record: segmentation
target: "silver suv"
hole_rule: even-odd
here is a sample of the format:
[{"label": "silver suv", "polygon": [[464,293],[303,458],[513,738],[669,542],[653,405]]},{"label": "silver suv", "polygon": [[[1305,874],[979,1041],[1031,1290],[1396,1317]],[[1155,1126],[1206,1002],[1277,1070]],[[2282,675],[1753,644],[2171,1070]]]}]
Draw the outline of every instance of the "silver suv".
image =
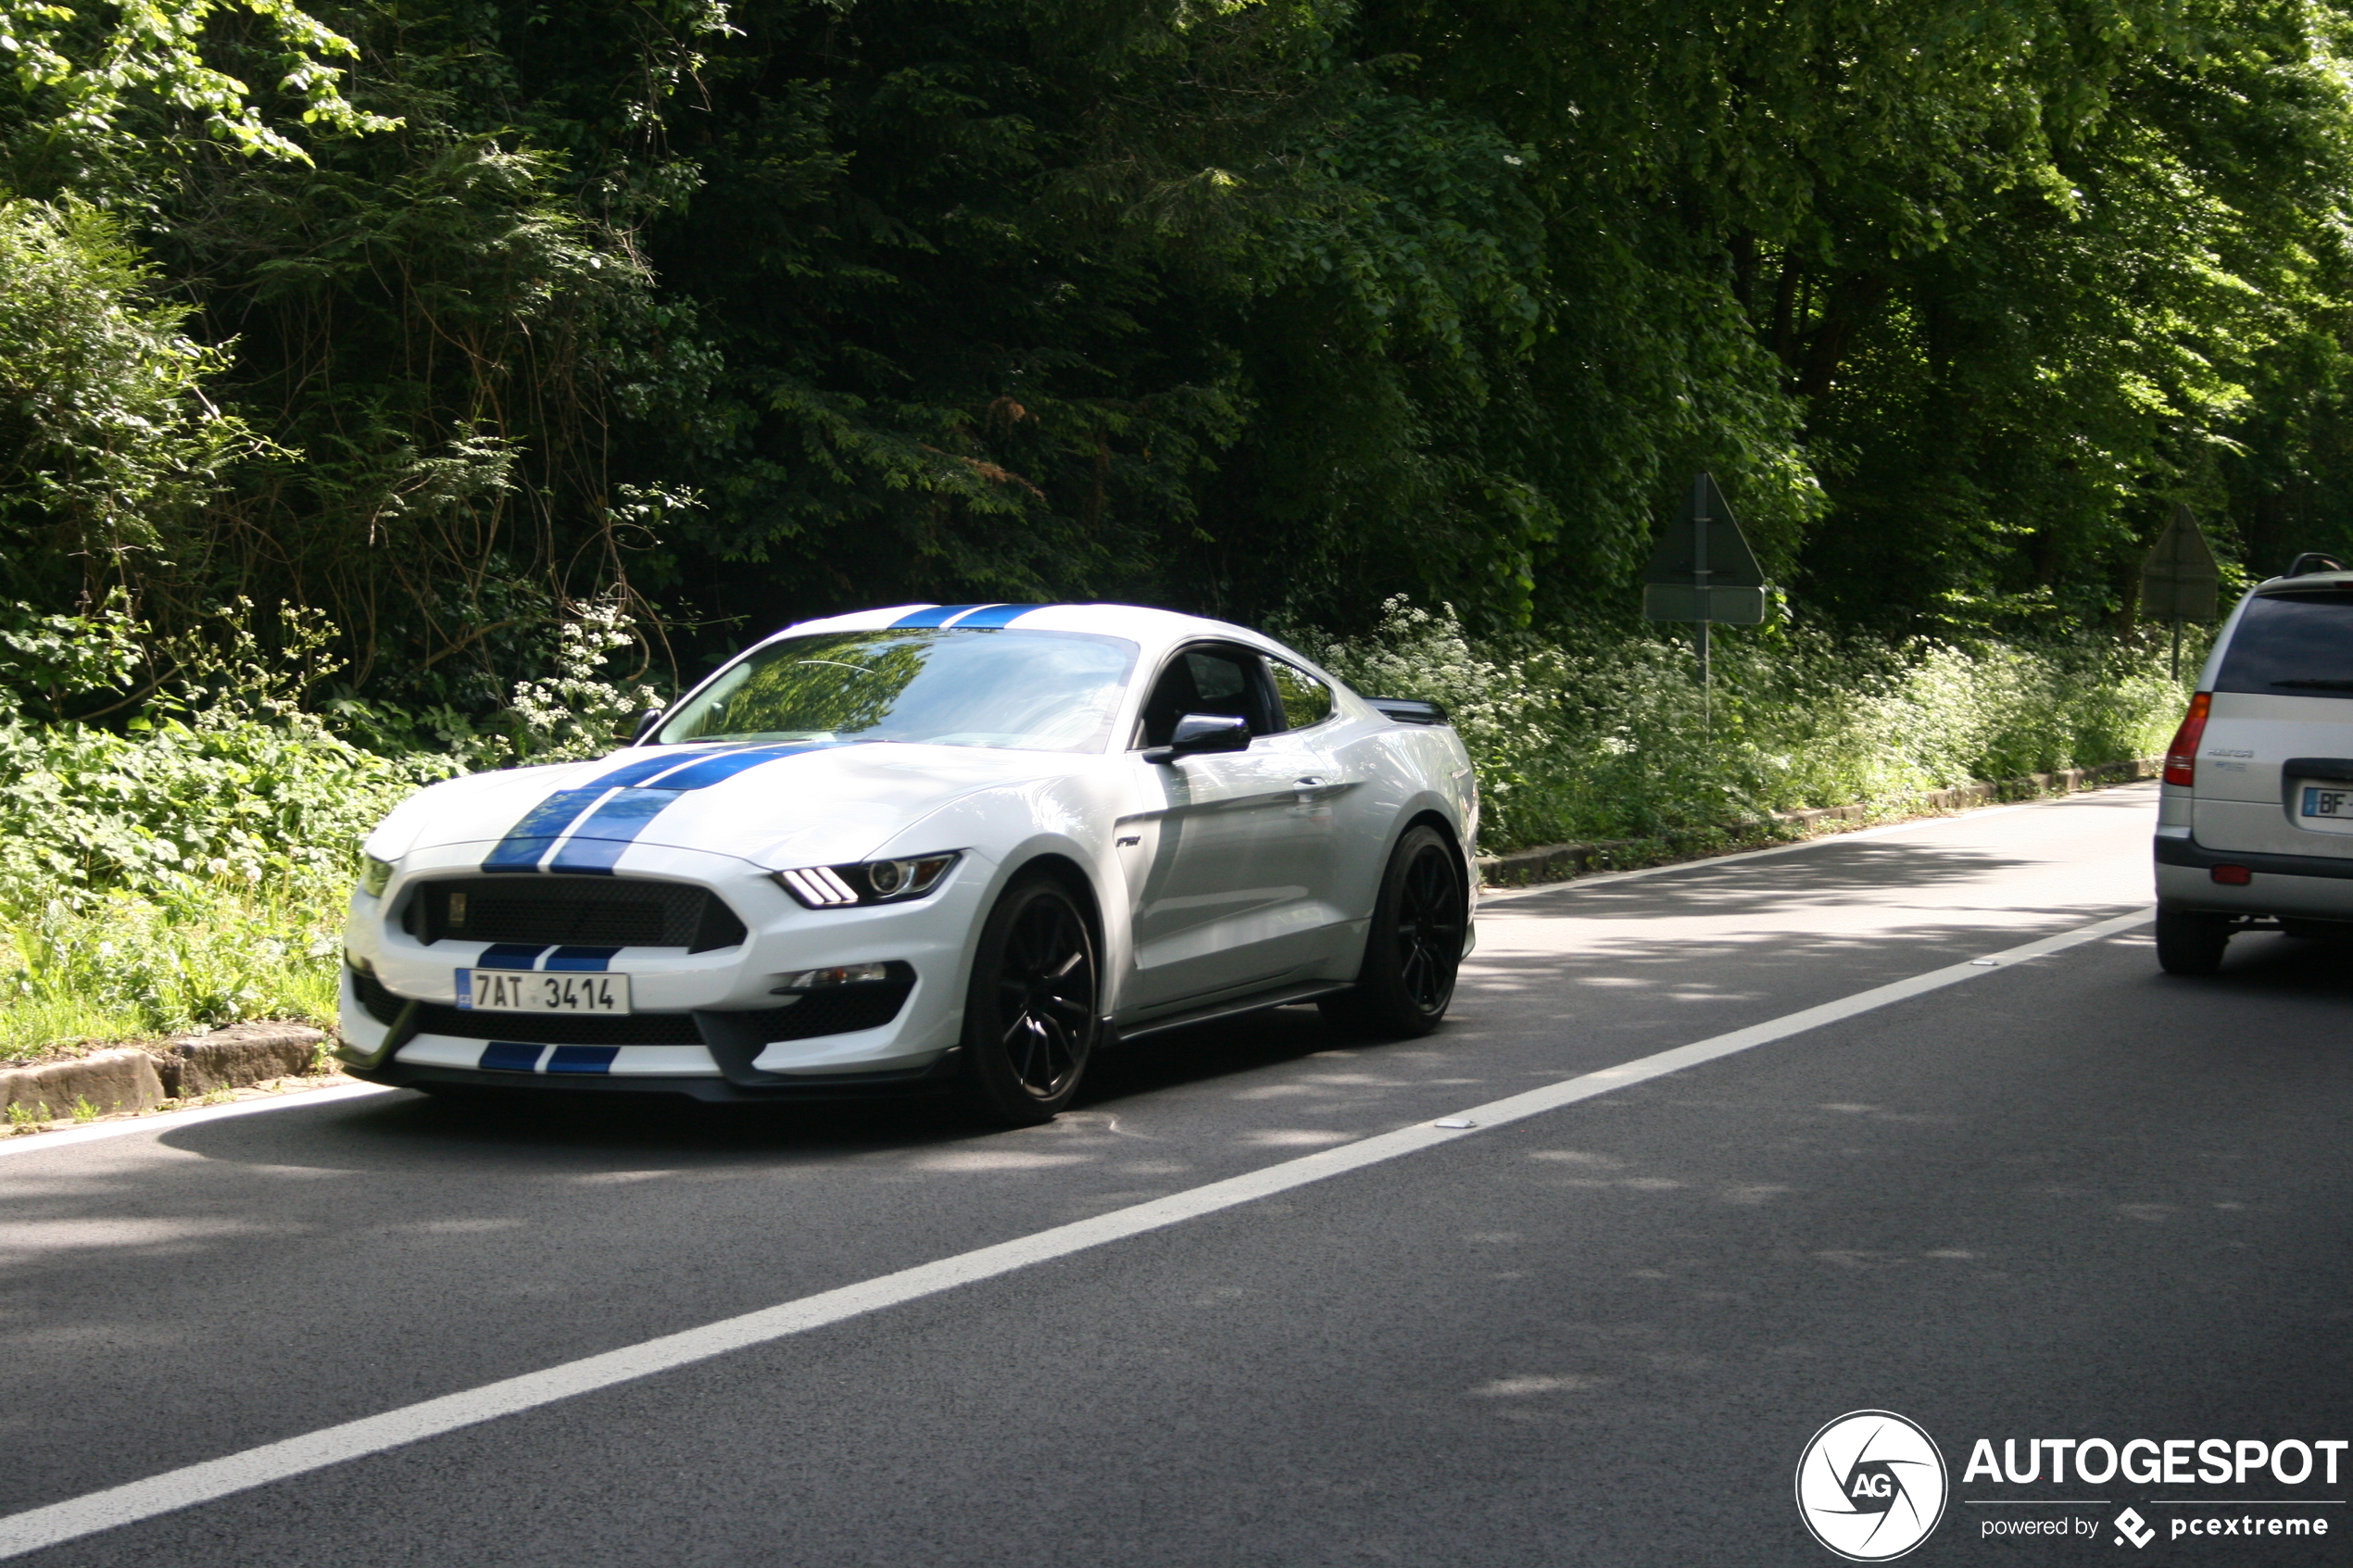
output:
[{"label": "silver suv", "polygon": [[2273,929],[2305,938],[2353,933],[2353,571],[2327,571],[2267,580],[2244,597],[2225,622],[2166,758],[2155,847],[2158,961],[2167,972],[2182,974],[2212,974],[2235,930]]}]

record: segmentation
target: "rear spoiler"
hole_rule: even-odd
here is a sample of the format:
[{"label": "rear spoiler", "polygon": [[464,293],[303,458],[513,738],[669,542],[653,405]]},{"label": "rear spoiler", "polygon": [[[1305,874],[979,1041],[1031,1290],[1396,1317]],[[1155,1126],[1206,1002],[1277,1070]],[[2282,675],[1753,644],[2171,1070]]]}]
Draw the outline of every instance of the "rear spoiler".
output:
[{"label": "rear spoiler", "polygon": [[1428,726],[1444,726],[1450,722],[1443,707],[1435,702],[1415,699],[1370,697],[1365,699],[1376,710],[1395,722]]}]

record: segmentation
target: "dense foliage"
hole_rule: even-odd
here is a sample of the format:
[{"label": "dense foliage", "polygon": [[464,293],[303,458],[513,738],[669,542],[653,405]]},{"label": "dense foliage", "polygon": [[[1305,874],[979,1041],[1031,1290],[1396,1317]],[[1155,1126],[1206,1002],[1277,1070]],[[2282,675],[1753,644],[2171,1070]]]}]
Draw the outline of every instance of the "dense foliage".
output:
[{"label": "dense foliage", "polygon": [[1120,596],[1362,631],[1390,594],[1457,604],[1475,631],[1625,624],[1646,541],[1693,467],[1718,472],[1805,623],[1906,636],[2116,628],[2129,621],[2136,554],[2183,499],[2249,570],[2347,536],[2347,214],[2353,119],[2334,0],[1973,0],[1440,5],[1425,0],[592,0],[552,9],[485,0],[0,2],[0,596],[57,615],[113,590],[167,633],[236,595],[320,609],[344,633],[346,685],[376,700],[485,711],[533,662],[567,605],[604,596],[690,664],[795,613],[875,600]]},{"label": "dense foliage", "polygon": [[[593,751],[659,687],[795,615],[901,600],[1131,598],[1296,628],[1371,683],[1456,702],[1490,783],[1490,844],[1707,830],[1756,814],[2148,750],[2171,697],[2133,625],[2137,558],[2178,502],[2195,507],[2233,573],[2275,571],[2294,551],[2353,547],[2353,80],[2345,64],[2353,0],[0,0],[0,904],[10,1042],[324,1006],[336,869],[369,815],[435,771]],[[1718,474],[1781,591],[1779,623],[1724,640],[1712,727],[1680,652],[1634,620],[1648,543],[1696,468]]]}]

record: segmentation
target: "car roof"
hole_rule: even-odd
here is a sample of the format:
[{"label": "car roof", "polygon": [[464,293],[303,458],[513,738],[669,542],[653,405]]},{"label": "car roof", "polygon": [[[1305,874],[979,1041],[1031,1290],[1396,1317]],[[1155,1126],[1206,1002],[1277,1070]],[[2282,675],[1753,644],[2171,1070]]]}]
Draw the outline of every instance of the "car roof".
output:
[{"label": "car roof", "polygon": [[2316,590],[2353,590],[2353,570],[2309,573],[2294,577],[2271,578],[2258,585],[2254,593],[2268,596],[2289,593],[2298,593]]},{"label": "car roof", "polygon": [[823,633],[906,627],[1012,628],[1082,633],[1118,637],[1144,645],[1148,653],[1181,642],[1205,637],[1230,638],[1269,649],[1283,646],[1247,627],[1155,608],[1117,604],[1000,604],[949,605],[908,604],[794,623],[763,641]]}]

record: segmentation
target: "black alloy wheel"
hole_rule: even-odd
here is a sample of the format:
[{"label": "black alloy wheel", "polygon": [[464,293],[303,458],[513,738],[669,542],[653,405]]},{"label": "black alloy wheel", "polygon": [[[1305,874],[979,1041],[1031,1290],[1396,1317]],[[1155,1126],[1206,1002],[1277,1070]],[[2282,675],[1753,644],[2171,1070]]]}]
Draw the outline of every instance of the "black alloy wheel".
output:
[{"label": "black alloy wheel", "polygon": [[1349,1033],[1392,1038],[1415,1037],[1433,1031],[1451,1005],[1466,933],[1468,897],[1463,859],[1443,833],[1424,823],[1403,834],[1385,870],[1368,935],[1365,955],[1353,988],[1319,1000],[1319,1008],[1328,1022]]},{"label": "black alloy wheel", "polygon": [[1030,1125],[1049,1121],[1068,1103],[1079,1085],[1099,1029],[1099,980],[1094,935],[1085,911],[1065,886],[1047,877],[1020,881],[1003,894],[985,923],[975,951],[963,1032],[965,1098],[975,1112],[1000,1125]]}]

